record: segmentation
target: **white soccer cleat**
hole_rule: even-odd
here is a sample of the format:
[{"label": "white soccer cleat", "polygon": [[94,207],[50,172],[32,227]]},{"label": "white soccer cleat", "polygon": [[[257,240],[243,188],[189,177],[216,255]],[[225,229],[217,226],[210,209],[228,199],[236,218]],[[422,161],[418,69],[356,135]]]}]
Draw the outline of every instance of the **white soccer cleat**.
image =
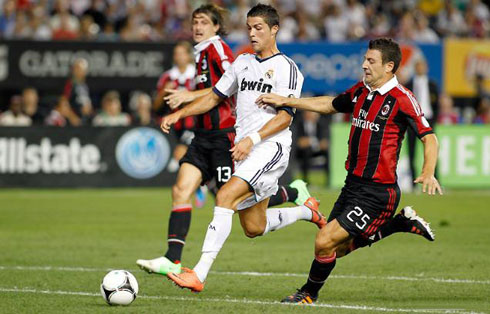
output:
[{"label": "white soccer cleat", "polygon": [[418,216],[415,210],[410,206],[405,206],[398,215],[402,216],[402,217],[409,220],[408,223],[410,227],[408,232],[421,235],[430,241],[435,241],[435,235],[428,222],[425,221],[422,217]]},{"label": "white soccer cleat", "polygon": [[141,269],[146,271],[149,273],[157,273],[162,275],[166,275],[169,273],[174,273],[178,274],[181,273],[181,263],[174,263],[165,257],[159,257],[154,259],[148,260],[139,259],[135,262]]}]

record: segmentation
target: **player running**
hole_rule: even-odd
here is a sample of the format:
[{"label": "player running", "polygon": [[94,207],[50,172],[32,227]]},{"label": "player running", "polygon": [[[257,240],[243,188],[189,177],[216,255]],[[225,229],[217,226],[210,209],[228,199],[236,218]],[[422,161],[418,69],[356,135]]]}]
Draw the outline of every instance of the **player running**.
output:
[{"label": "player running", "polygon": [[271,208],[267,209],[270,197],[278,191],[278,180],[287,168],[292,140],[290,127],[295,111],[288,107],[260,109],[254,102],[260,94],[271,92],[290,97],[299,97],[303,82],[303,77],[294,62],[279,51],[276,44],[276,35],[279,29],[279,17],[276,10],[268,5],[258,4],[247,13],[247,26],[252,47],[257,55],[245,54],[240,55],[214,87],[212,91],[177,112],[162,119],[162,130],[167,133],[172,125],[182,118],[190,115],[199,114],[215,107],[221,100],[236,94],[237,100],[236,144],[231,150],[235,165],[235,171],[229,181],[218,191],[213,220],[209,225],[203,245],[201,258],[193,270],[184,268],[181,274],[169,273],[168,277],[181,287],[197,292],[203,291],[204,282],[214,261],[231,231],[233,213],[238,209],[240,221],[246,235],[252,238],[282,228],[299,220],[306,220],[315,223],[320,229],[327,221],[317,210],[318,204],[314,198],[309,198],[304,205],[291,208]]},{"label": "player running", "polygon": [[402,141],[407,127],[412,128],[424,145],[424,162],[421,175],[413,182],[423,184],[423,192],[433,196],[437,192],[442,193],[439,183],[434,176],[438,150],[438,142],[419,105],[410,91],[398,83],[395,73],[401,61],[401,52],[398,44],[390,39],[381,38],[371,40],[362,65],[364,72],[364,79],[337,97],[328,96],[298,99],[293,99],[272,94],[262,95],[256,100],[260,107],[272,105],[279,109],[285,106],[327,114],[332,114],[337,112],[352,113],[351,129],[349,139],[349,152],[346,163],[347,177],[341,193],[331,212],[326,227],[318,232],[315,244],[315,255],[306,284],[282,301],[289,303],[312,303],[317,300],[319,291],[335,266],[337,259],[360,247],[370,244],[397,232],[409,232],[422,235],[429,240],[434,241],[434,235],[428,224],[410,207],[406,207],[398,214],[393,217],[401,196],[400,190],[397,184],[396,168]]},{"label": "player running", "polygon": [[[170,272],[180,273],[182,253],[191,220],[191,197],[199,186],[208,182],[214,178],[218,189],[230,179],[234,168],[231,151],[235,137],[235,129],[234,98],[224,97],[220,98],[216,96],[216,103],[214,99],[207,101],[197,110],[181,118],[196,115],[195,136],[181,161],[175,184],[172,188],[172,209],[169,220],[168,235],[168,249],[164,256],[149,260],[139,259],[136,264],[148,272],[165,275]],[[165,90],[171,94],[165,98],[172,110],[184,104],[204,95],[216,95],[211,92],[211,87],[216,84],[234,60],[231,49],[219,36],[225,33],[224,24],[224,18],[225,10],[213,4],[208,4],[197,8],[192,15],[192,25],[193,39],[197,43],[195,47],[196,73],[195,81],[197,90],[193,91],[181,90]],[[309,196],[305,183],[297,180],[288,187],[281,187],[280,192],[274,196],[274,206],[290,200],[302,204]],[[177,123],[180,118],[172,122]]]}]

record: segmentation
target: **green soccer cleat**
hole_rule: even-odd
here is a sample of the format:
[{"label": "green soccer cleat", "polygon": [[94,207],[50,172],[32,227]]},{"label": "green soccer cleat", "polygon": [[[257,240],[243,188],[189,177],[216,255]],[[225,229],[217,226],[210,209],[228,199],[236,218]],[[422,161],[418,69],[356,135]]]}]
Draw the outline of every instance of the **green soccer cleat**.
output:
[{"label": "green soccer cleat", "polygon": [[174,263],[165,257],[160,257],[150,260],[137,259],[136,263],[141,269],[146,271],[149,273],[155,273],[163,275],[167,275],[169,273],[181,274],[181,269],[182,267],[180,263]]},{"label": "green soccer cleat", "polygon": [[300,205],[304,204],[307,199],[311,197],[311,196],[307,188],[307,183],[301,179],[297,179],[290,183],[289,186],[298,190],[298,195],[294,202],[296,205]]}]

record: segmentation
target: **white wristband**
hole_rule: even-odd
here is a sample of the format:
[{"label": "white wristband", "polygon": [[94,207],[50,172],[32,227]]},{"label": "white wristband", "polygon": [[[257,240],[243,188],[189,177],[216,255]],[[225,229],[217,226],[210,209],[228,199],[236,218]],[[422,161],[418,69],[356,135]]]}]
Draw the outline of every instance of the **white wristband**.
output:
[{"label": "white wristband", "polygon": [[254,145],[255,145],[261,142],[261,137],[259,133],[257,132],[255,132],[253,133],[248,136],[252,141]]}]

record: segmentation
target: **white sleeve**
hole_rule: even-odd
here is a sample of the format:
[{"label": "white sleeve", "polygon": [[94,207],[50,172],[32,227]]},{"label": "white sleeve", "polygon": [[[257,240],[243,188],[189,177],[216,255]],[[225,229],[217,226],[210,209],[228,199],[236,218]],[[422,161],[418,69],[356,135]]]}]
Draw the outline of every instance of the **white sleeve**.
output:
[{"label": "white sleeve", "polygon": [[224,98],[230,97],[238,91],[238,87],[236,71],[236,59],[226,70],[222,76],[212,89],[218,96]]},{"label": "white sleeve", "polygon": [[303,82],[304,79],[296,64],[292,60],[285,58],[287,65],[282,67],[281,75],[279,75],[276,86],[276,93],[282,96],[300,98]]}]

